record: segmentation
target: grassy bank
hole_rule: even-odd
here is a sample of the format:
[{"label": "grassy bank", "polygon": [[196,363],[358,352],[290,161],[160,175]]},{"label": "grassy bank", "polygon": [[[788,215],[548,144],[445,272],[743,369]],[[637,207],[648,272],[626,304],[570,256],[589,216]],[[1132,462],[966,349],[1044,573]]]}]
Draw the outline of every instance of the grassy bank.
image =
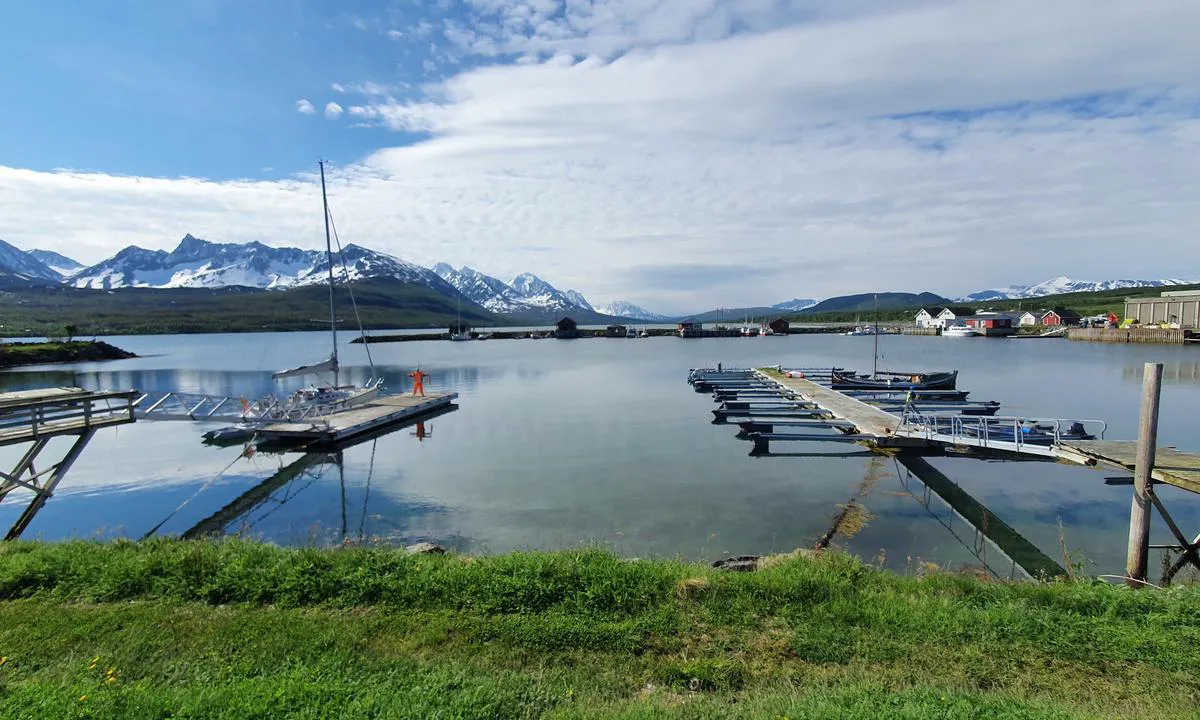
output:
[{"label": "grassy bank", "polygon": [[668,561],[627,562],[601,551],[514,554],[481,558],[411,555],[376,549],[290,550],[246,542],[196,543],[158,541],[141,544],[11,543],[0,548],[0,718],[143,717],[459,717],[483,718],[580,717],[949,718],[1193,717],[1200,695],[1200,591],[1139,592],[1092,584],[1006,585],[953,576],[898,577],[840,555],[783,559],[756,573],[725,573]]},{"label": "grassy bank", "polygon": [[71,341],[66,342],[16,343],[0,343],[0,368],[38,364],[122,359],[136,357],[135,354],[101,341]]}]

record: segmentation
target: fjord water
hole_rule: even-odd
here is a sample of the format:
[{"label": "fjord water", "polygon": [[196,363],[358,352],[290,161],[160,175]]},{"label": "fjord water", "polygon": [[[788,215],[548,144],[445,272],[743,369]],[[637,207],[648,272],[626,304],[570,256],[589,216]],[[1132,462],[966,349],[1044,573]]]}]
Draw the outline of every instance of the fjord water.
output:
[{"label": "fjord water", "polygon": [[[469,553],[560,548],[599,543],[627,556],[668,556],[707,561],[735,554],[762,554],[812,546],[851,498],[867,510],[834,544],[888,567],[904,570],[922,560],[955,567],[980,564],[976,534],[941,502],[921,503],[922,489],[894,460],[853,454],[856,446],[831,443],[775,444],[772,451],[810,453],[810,457],[749,457],[750,444],[735,439],[736,426],[711,424],[713,401],[684,382],[688,368],[704,366],[837,366],[869,370],[873,338],[819,335],[686,340],[675,338],[393,343],[369,347],[391,390],[406,390],[406,373],[418,366],[431,375],[426,388],[459,392],[459,409],[425,423],[424,438],[411,426],[344,450],[340,462],[320,462],[297,474],[230,522],[226,530],[285,544],[327,544],[359,539],[400,544],[428,540]],[[956,369],[973,399],[1002,401],[1001,414],[1107,420],[1109,439],[1135,439],[1142,366],[1151,360],[1165,363],[1159,442],[1200,451],[1195,408],[1200,407],[1200,348],[1070,342],[887,336],[880,339],[881,367],[896,370]],[[140,422],[100,432],[26,532],[26,538],[133,537],[180,534],[220,510],[299,457],[202,446],[199,435],[214,426],[185,422]],[[1127,535],[1130,488],[1103,483],[1115,473],[1041,462],[988,462],[967,458],[934,458],[931,463],[1052,558],[1062,562],[1062,546],[1091,573],[1120,572]],[[142,357],[123,361],[40,367],[0,374],[0,391],[62,385],[253,396],[300,385],[272,385],[270,371],[318,358],[328,336],[320,333],[107,337]],[[1163,487],[1160,493],[1184,528],[1200,527],[1200,501],[1182,492]],[[366,380],[364,347],[343,347],[344,378]],[[14,497],[0,507],[0,523],[12,524],[26,497]],[[13,466],[17,449],[0,449],[4,470]],[[1000,573],[1009,567],[993,556],[986,559]]]}]

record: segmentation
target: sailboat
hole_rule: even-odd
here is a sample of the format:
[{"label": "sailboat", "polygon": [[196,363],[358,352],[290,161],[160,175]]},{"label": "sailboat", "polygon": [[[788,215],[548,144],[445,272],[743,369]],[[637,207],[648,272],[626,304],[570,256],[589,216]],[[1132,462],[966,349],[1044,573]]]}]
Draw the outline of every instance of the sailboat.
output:
[{"label": "sailboat", "polygon": [[321,362],[275,372],[271,377],[278,379],[297,376],[332,373],[333,383],[327,386],[314,385],[295,391],[280,408],[283,418],[315,412],[323,414],[370,401],[379,395],[381,380],[373,377],[364,385],[339,385],[339,367],[335,297],[334,261],[330,230],[330,220],[323,161],[319,161],[328,269],[330,322],[331,328],[331,355]]},{"label": "sailboat", "polygon": [[831,387],[836,390],[849,389],[886,389],[893,388],[917,390],[954,390],[956,386],[957,371],[941,372],[927,372],[907,373],[879,371],[878,366],[879,353],[878,296],[874,296],[875,321],[870,333],[874,338],[874,353],[873,370],[871,375],[860,375],[834,370],[831,376]]},{"label": "sailboat", "polygon": [[461,321],[461,303],[462,293],[458,292],[456,296],[456,320],[454,324],[450,329],[450,341],[468,341],[473,339],[470,328]]}]

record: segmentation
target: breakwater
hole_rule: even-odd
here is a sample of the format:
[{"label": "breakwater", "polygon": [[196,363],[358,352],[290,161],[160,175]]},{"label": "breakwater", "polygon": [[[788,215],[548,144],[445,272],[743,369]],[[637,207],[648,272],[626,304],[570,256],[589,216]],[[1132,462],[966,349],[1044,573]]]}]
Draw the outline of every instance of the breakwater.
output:
[{"label": "breakwater", "polygon": [[1068,339],[1081,341],[1119,343],[1183,344],[1200,340],[1193,331],[1175,328],[1139,327],[1128,328],[1070,328],[1067,333]]}]

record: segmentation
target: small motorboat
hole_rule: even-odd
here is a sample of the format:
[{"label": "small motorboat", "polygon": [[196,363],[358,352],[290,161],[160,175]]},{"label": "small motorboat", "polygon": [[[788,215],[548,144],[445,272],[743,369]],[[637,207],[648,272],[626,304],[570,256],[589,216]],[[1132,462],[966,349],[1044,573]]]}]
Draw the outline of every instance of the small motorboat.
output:
[{"label": "small motorboat", "polygon": [[253,438],[257,432],[259,426],[251,423],[240,423],[205,432],[202,436],[202,443],[224,447],[242,443]]},{"label": "small motorboat", "polygon": [[831,374],[831,387],[835,390],[862,389],[866,390],[877,389],[946,390],[955,390],[958,371],[918,373],[877,373],[873,375],[858,375],[835,371]]},{"label": "small motorboat", "polygon": [[942,337],[977,337],[978,333],[972,328],[965,325],[950,325],[942,329]]}]

